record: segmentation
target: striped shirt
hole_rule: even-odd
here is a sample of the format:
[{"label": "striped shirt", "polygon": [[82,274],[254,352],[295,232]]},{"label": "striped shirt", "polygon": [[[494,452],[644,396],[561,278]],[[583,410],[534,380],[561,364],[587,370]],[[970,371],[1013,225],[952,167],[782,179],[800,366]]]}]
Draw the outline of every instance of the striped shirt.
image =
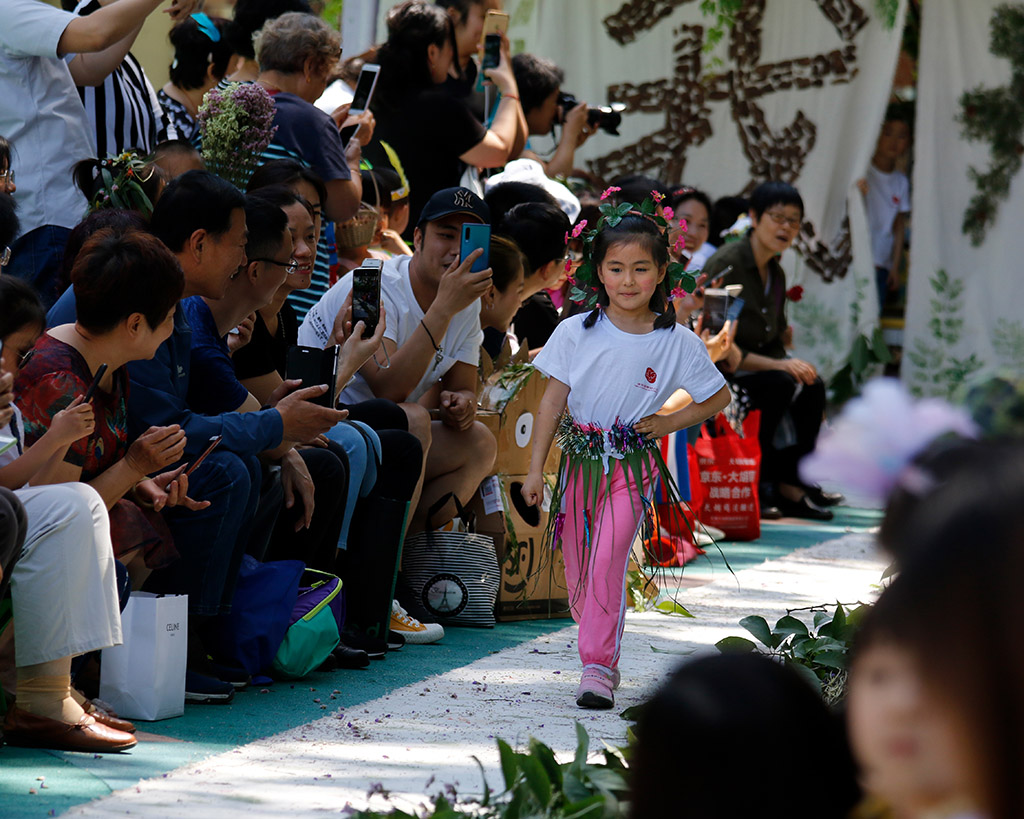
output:
[{"label": "striped shirt", "polygon": [[[135,148],[146,154],[150,153],[159,141],[159,135],[165,126],[165,117],[156,95],[140,63],[132,54],[128,53],[120,65],[97,87],[78,86],[78,91],[96,137],[98,158],[121,153],[126,150]],[[84,17],[101,7],[98,0],[81,0],[73,13]]]}]

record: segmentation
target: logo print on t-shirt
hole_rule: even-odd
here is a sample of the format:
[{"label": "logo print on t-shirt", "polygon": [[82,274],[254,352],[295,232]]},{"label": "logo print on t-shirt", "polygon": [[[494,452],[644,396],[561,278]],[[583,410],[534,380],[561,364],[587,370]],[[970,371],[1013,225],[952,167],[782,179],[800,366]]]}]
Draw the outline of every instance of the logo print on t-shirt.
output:
[{"label": "logo print on t-shirt", "polygon": [[657,377],[657,373],[651,368],[647,368],[645,376],[647,381],[653,385],[656,381]]}]

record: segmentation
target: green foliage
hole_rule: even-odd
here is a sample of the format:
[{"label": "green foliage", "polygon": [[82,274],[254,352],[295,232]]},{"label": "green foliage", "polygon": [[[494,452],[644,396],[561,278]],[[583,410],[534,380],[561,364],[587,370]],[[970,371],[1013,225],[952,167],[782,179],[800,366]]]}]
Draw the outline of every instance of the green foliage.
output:
[{"label": "green foliage", "polygon": [[875,7],[877,15],[881,21],[884,28],[891,31],[895,26],[899,5],[899,0],[875,0]]},{"label": "green foliage", "polygon": [[836,404],[841,404],[858,394],[862,385],[871,378],[877,366],[892,362],[892,355],[884,339],[881,328],[876,327],[870,337],[860,334],[856,337],[851,351],[844,364],[829,381],[829,388],[832,399]]},{"label": "green foliage", "polygon": [[975,246],[982,244],[987,230],[996,220],[999,201],[1009,196],[1011,181],[1020,169],[1024,152],[1024,4],[1003,4],[996,8],[990,20],[990,52],[997,57],[1008,59],[1011,64],[1011,78],[1008,85],[994,88],[977,87],[962,94],[960,100],[960,114],[956,117],[965,140],[989,142],[990,163],[985,171],[969,166],[968,175],[976,190],[964,214],[962,230]]},{"label": "green foliage", "polygon": [[912,378],[911,390],[917,395],[941,395],[947,398],[956,391],[972,373],[981,368],[982,363],[974,352],[965,358],[950,355],[950,350],[960,342],[963,332],[962,306],[961,301],[964,288],[962,280],[951,276],[941,268],[929,281],[934,295],[930,301],[931,315],[928,326],[935,343],[929,343],[921,338],[915,339],[914,348],[906,353],[916,369]]},{"label": "green foliage", "polygon": [[747,616],[738,623],[751,634],[757,642],[738,636],[727,637],[717,642],[716,647],[723,652],[749,652],[758,651],[785,663],[819,689],[829,704],[835,704],[844,697],[850,645],[861,621],[870,607],[866,604],[858,604],[854,609],[837,602],[835,610],[830,613],[822,606],[812,608],[814,625],[810,626],[790,613],[778,620],[773,629],[762,616]]},{"label": "green foliage", "polygon": [[[714,21],[705,32],[703,51],[709,54],[722,41],[727,31],[732,29],[735,23],[736,17],[743,5],[743,0],[701,0],[700,10],[705,17],[713,17]],[[720,59],[715,58],[709,62],[709,68],[714,68],[722,64]]]},{"label": "green foliage", "polygon": [[[421,813],[420,819],[447,819],[472,816],[487,819],[617,819],[628,814],[627,760],[620,750],[606,746],[597,762],[588,762],[590,740],[585,727],[576,722],[577,745],[573,761],[559,764],[550,747],[534,738],[529,739],[527,752],[516,751],[505,741],[498,739],[497,744],[505,790],[494,796],[484,779],[484,794],[478,799],[464,799],[453,795],[451,800],[442,794],[434,796],[432,808]],[[353,814],[360,819],[384,817],[404,819],[410,815],[395,809],[387,812],[363,811]]]}]

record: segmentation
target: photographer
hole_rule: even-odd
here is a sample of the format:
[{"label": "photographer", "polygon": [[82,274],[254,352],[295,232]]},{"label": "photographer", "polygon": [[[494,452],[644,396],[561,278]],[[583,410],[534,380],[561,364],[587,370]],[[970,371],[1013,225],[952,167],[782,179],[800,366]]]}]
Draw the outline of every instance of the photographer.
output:
[{"label": "photographer", "polygon": [[529,143],[520,156],[538,161],[549,177],[565,177],[571,175],[574,167],[575,153],[597,129],[588,122],[588,105],[584,102],[579,102],[568,110],[560,103],[561,85],[564,80],[564,71],[549,60],[525,53],[515,55],[512,59],[512,67],[530,135],[550,134],[555,123],[562,124],[562,132],[556,150],[549,160],[545,161],[531,150]]}]

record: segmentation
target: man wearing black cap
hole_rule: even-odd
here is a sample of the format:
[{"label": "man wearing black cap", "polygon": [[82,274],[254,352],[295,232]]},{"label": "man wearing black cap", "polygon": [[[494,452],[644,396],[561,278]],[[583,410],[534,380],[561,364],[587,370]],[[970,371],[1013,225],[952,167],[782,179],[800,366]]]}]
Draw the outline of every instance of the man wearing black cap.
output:
[{"label": "man wearing black cap", "polygon": [[[396,257],[384,263],[380,297],[387,318],[382,350],[363,367],[359,375],[338,399],[349,404],[376,397],[403,403],[411,418],[425,409],[439,411],[439,420],[431,422],[422,494],[409,531],[421,531],[426,523],[426,511],[449,492],[466,504],[483,478],[490,474],[496,453],[496,440],[483,424],[475,421],[477,370],[482,335],[479,318],[481,297],[491,284],[491,271],[470,272],[479,250],[465,259],[459,259],[462,224],[467,222],[488,223],[491,215],[484,201],[466,188],[448,188],[433,194],[424,207],[414,232],[413,255]],[[322,347],[333,344],[338,315],[353,286],[351,273],[338,281],[308,313],[299,331],[299,344]],[[455,504],[450,502],[433,515],[431,524],[441,524],[455,516]]]}]

